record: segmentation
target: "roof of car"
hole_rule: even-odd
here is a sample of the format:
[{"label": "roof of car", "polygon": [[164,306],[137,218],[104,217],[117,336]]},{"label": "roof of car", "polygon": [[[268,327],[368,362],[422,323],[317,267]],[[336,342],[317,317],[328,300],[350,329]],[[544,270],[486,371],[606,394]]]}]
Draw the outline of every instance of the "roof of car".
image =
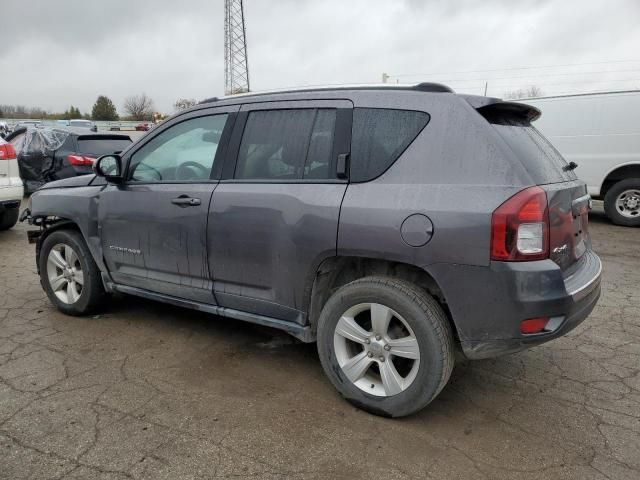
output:
[{"label": "roof of car", "polygon": [[314,86],[291,88],[278,89],[266,91],[240,93],[219,98],[213,96],[198,103],[202,104],[226,100],[242,99],[260,96],[291,93],[322,92],[353,90],[365,90],[410,91],[427,92],[456,93],[449,87],[440,83],[426,82],[415,84],[367,84],[345,85],[334,85]]}]

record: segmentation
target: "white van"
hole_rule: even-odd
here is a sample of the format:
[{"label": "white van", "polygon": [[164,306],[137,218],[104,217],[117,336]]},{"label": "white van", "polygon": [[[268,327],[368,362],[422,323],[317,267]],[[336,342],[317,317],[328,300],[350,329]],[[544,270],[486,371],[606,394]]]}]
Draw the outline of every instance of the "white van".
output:
[{"label": "white van", "polygon": [[534,124],[552,142],[568,162],[575,162],[578,166],[575,171],[579,178],[587,182],[589,194],[594,198],[604,200],[606,214],[616,224],[630,226],[640,226],[640,116],[640,90],[631,91],[533,98],[521,100],[542,110],[542,115]]}]

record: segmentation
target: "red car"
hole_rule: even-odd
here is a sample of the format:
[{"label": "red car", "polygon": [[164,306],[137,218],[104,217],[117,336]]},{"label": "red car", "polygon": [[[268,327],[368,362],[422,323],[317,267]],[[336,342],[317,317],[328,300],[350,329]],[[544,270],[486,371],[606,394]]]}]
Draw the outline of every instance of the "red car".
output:
[{"label": "red car", "polygon": [[138,131],[149,131],[152,125],[149,123],[141,123],[137,125],[136,124],[135,130]]}]

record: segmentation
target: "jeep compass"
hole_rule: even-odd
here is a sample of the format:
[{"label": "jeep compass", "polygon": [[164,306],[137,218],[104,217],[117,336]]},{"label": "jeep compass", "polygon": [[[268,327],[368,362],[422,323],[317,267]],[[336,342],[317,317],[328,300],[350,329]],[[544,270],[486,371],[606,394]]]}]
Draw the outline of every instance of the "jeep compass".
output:
[{"label": "jeep compass", "polygon": [[38,270],[44,291],[59,310],[72,315],[88,314],[112,291],[135,295],[215,314],[229,321],[242,320],[281,329],[305,342],[316,342],[322,366],[334,387],[350,402],[375,414],[397,417],[416,412],[434,399],[449,380],[457,348],[469,359],[488,358],[529,348],[568,333],[590,314],[600,295],[601,261],[592,250],[587,224],[590,201],[585,185],[551,144],[532,125],[541,112],[529,105],[492,98],[458,94],[439,84],[424,83],[420,85],[324,88],[212,98],[173,116],[119,154],[104,155],[95,163],[95,174],[50,182],[36,192],[21,217],[39,228],[28,234],[36,244]]}]

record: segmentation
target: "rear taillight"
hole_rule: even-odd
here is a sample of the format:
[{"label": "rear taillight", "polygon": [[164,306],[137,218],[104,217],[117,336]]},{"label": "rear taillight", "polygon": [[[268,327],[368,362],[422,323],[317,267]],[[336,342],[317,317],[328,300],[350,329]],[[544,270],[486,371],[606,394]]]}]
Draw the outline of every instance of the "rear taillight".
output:
[{"label": "rear taillight", "polygon": [[70,164],[74,166],[91,166],[94,164],[95,160],[94,158],[86,156],[73,155],[69,155],[68,154],[67,159]]},{"label": "rear taillight", "polygon": [[0,145],[0,160],[4,160],[15,159],[16,157],[16,153],[14,148],[12,144],[7,143],[5,144]]},{"label": "rear taillight", "polygon": [[545,259],[549,257],[549,218],[546,193],[539,187],[531,187],[517,193],[506,201],[493,212],[492,219],[491,259],[499,261],[521,261]]}]

